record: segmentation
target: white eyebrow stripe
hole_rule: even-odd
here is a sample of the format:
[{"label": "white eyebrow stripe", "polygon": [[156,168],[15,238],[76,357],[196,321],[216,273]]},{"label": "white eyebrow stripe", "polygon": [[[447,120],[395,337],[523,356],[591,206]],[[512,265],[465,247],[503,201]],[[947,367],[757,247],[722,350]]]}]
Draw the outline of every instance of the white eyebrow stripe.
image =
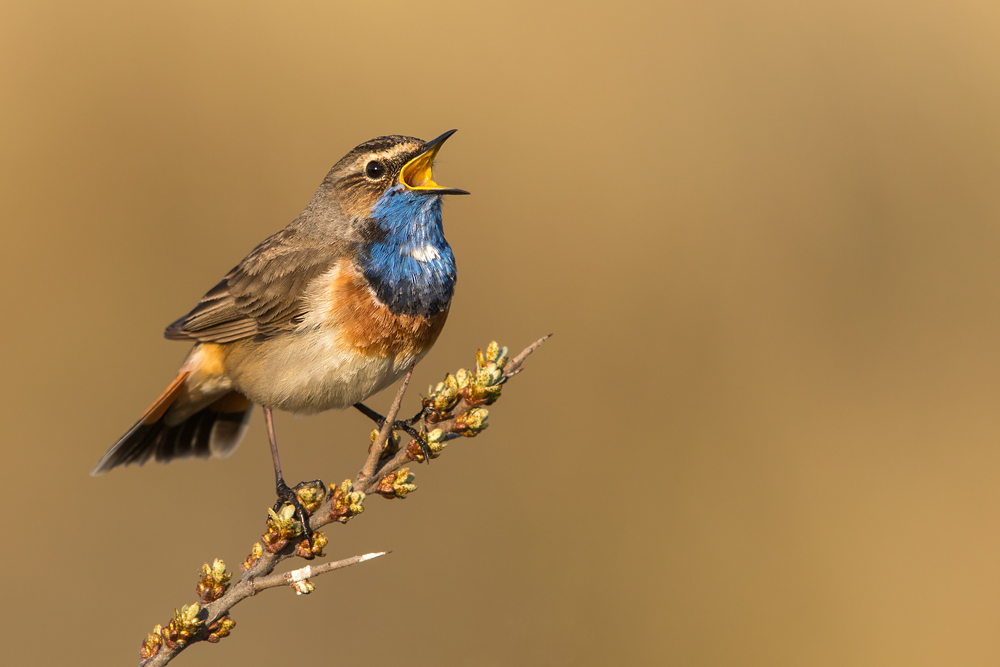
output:
[{"label": "white eyebrow stripe", "polygon": [[428,244],[423,246],[417,247],[410,251],[410,256],[418,261],[424,262],[439,258],[439,251],[433,245]]}]

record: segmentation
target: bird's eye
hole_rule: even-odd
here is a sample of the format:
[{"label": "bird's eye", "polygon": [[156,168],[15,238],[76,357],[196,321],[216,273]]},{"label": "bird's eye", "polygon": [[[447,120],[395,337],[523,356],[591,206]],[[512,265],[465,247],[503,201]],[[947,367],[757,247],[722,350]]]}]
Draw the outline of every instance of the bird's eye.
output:
[{"label": "bird's eye", "polygon": [[384,175],[386,170],[383,164],[377,161],[372,161],[367,164],[365,172],[368,177],[375,180],[382,178]]}]

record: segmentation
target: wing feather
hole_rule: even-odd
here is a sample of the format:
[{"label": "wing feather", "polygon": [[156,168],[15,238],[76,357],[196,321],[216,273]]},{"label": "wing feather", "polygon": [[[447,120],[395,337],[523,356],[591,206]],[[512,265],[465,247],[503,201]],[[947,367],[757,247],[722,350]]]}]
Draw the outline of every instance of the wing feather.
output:
[{"label": "wing feather", "polygon": [[167,327],[164,336],[169,339],[224,343],[250,337],[270,337],[293,326],[292,320],[304,314],[306,307],[304,296],[308,285],[315,278],[328,270],[343,254],[338,247],[319,243],[303,236],[292,229],[286,228],[264,241],[202,298],[192,311]]}]

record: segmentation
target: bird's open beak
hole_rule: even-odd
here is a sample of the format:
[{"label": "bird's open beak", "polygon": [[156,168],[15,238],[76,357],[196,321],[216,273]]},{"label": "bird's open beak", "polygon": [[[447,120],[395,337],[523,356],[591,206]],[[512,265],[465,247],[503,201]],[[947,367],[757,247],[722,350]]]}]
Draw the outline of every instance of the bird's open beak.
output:
[{"label": "bird's open beak", "polygon": [[424,144],[419,154],[406,163],[400,171],[400,181],[408,190],[438,195],[451,194],[471,194],[462,189],[442,187],[435,183],[432,177],[432,164],[443,143],[458,130],[451,130]]}]

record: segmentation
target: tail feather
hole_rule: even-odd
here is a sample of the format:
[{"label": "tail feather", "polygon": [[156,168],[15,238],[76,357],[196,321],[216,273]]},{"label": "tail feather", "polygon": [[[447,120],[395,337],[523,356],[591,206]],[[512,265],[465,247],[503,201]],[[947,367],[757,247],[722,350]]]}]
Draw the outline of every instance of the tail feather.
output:
[{"label": "tail feather", "polygon": [[146,412],[141,418],[139,423],[144,424],[153,424],[159,421],[176,400],[182,393],[185,387],[185,383],[191,372],[183,370]]},{"label": "tail feather", "polygon": [[169,425],[164,417],[177,399],[184,395],[184,382],[189,374],[185,372],[180,375],[132,428],[102,457],[92,474],[99,475],[121,465],[143,464],[152,458],[159,462],[191,457],[203,458],[228,456],[244,437],[253,405],[247,398],[235,391],[230,392],[178,423]]}]

